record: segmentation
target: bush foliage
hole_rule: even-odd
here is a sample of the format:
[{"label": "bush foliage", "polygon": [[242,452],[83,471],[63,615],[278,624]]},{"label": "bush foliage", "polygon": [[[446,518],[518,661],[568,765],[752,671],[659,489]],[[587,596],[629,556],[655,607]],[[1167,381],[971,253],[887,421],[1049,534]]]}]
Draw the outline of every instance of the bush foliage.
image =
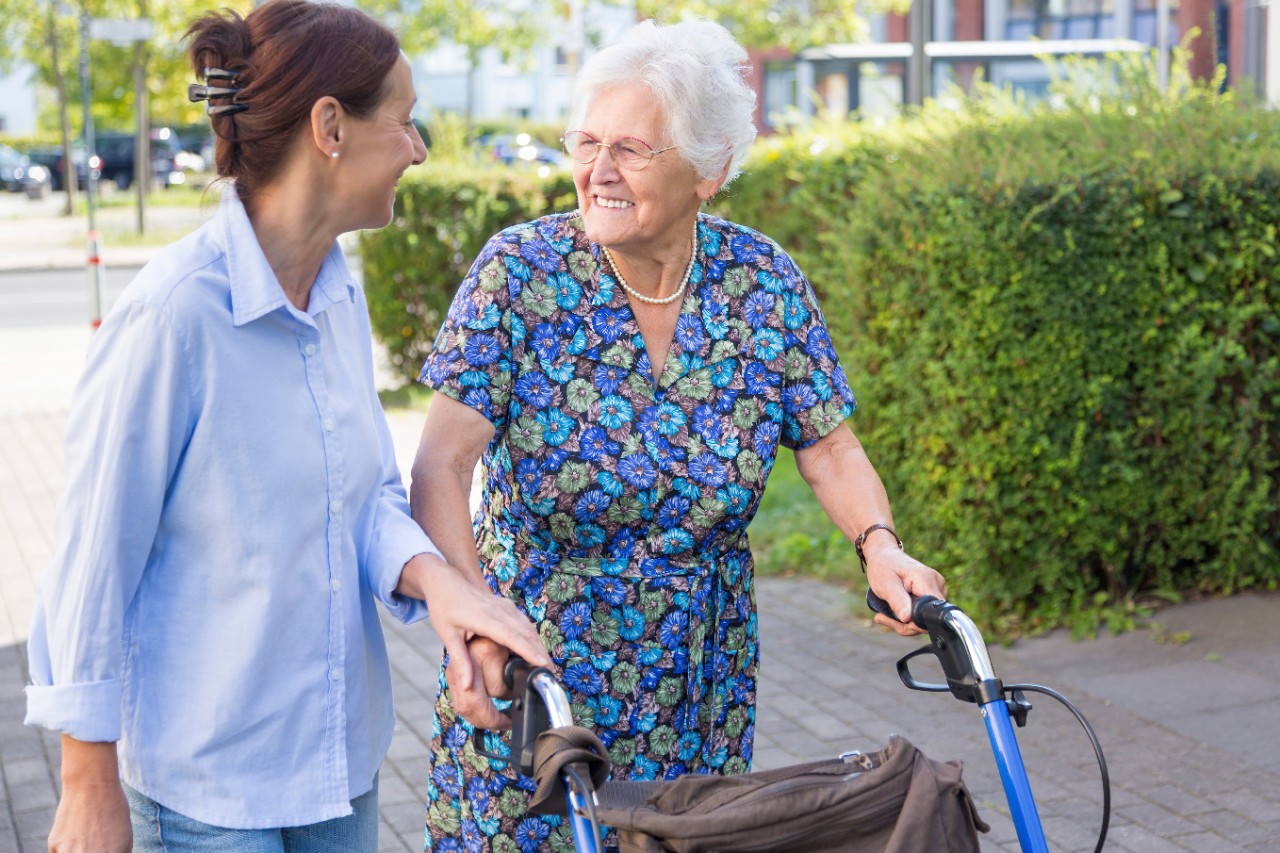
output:
[{"label": "bush foliage", "polygon": [[408,381],[415,379],[456,290],[485,242],[506,226],[576,206],[571,177],[563,171],[542,179],[533,171],[430,162],[400,182],[395,222],[385,229],[361,233],[360,252],[373,330],[386,348],[391,366]]},{"label": "bush foliage", "polygon": [[[1028,107],[991,92],[957,112],[935,107],[889,128],[838,127],[763,142],[717,212],[767,232],[789,250],[814,283],[861,406],[853,422],[889,489],[898,526],[914,554],[947,574],[953,597],[996,634],[1009,635],[1068,624],[1078,632],[1124,627],[1143,593],[1177,596],[1275,586],[1280,577],[1280,297],[1276,238],[1280,217],[1280,115],[1244,107],[1208,85],[1176,80],[1172,96],[1154,90],[1149,67],[1131,63],[1106,97],[1068,78],[1052,106]],[[401,227],[365,237],[363,253],[375,327],[411,375],[417,368],[452,293],[482,241],[505,225],[575,204],[567,175],[541,182],[529,175],[427,171],[403,185]]]}]

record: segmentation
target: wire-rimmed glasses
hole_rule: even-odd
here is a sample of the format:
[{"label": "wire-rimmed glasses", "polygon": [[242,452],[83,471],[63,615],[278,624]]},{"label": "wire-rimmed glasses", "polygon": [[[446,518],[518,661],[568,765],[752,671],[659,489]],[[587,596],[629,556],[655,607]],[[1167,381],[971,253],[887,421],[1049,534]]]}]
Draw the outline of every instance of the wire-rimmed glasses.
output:
[{"label": "wire-rimmed glasses", "polygon": [[604,143],[584,131],[569,131],[562,137],[561,141],[567,153],[575,162],[586,165],[594,162],[601,149],[608,149],[616,164],[622,169],[630,171],[639,171],[648,166],[654,157],[679,146],[669,146],[658,149],[653,148],[643,141],[633,137],[622,137],[609,144]]}]

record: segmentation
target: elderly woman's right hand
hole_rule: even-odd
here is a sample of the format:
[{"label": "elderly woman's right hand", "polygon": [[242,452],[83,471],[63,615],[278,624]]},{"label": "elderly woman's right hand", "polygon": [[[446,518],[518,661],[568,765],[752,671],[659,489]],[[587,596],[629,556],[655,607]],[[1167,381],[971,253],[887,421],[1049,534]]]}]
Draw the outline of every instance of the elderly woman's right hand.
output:
[{"label": "elderly woman's right hand", "polygon": [[496,708],[491,700],[512,698],[503,676],[506,663],[511,657],[511,651],[486,637],[477,636],[465,643],[470,659],[471,681],[464,683],[461,678],[462,669],[451,664],[445,670],[449,689],[450,703],[454,711],[475,727],[493,730],[511,728],[512,719]]},{"label": "elderly woman's right hand", "polygon": [[453,709],[471,724],[481,728],[507,728],[510,720],[493,706],[491,699],[506,693],[502,680],[502,669],[509,654],[515,653],[536,666],[549,666],[551,662],[533,623],[512,602],[469,580],[462,572],[432,555],[420,554],[407,564],[398,591],[427,600],[431,620],[450,657],[446,672]]}]

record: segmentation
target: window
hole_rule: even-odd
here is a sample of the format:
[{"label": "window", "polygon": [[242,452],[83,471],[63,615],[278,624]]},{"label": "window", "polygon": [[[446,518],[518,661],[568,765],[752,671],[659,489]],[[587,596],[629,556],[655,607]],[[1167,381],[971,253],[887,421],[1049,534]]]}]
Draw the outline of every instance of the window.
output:
[{"label": "window", "polygon": [[[1009,0],[1005,37],[1009,39],[1025,39],[1033,37],[1045,39],[1074,39],[1111,37],[1114,33],[1114,0]],[[1135,0],[1135,3],[1151,2],[1155,0]]]},{"label": "window", "polygon": [[780,117],[798,105],[797,78],[795,61],[766,61],[764,68],[763,114],[765,124],[769,127],[774,127],[776,117]]}]

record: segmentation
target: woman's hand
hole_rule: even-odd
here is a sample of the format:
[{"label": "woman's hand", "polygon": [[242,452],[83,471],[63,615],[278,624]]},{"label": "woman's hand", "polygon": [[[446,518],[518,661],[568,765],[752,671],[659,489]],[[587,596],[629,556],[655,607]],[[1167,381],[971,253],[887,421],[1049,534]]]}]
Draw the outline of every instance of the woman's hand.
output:
[{"label": "woman's hand", "polygon": [[431,620],[450,657],[446,673],[453,709],[474,726],[482,728],[507,728],[510,720],[495,708],[490,700],[505,693],[501,671],[509,653],[515,653],[535,666],[549,666],[551,662],[533,623],[508,600],[471,581],[461,572],[433,555],[422,554],[413,558],[406,566],[398,592],[419,597],[427,602]]},{"label": "woman's hand", "polygon": [[899,548],[887,535],[881,534],[878,538],[885,540],[872,548],[869,543],[874,537],[870,537],[863,550],[867,558],[866,576],[872,591],[886,602],[899,619],[895,620],[881,614],[876,614],[875,621],[903,636],[912,636],[925,632],[911,622],[912,610],[911,596],[919,597],[927,595],[942,599],[946,599],[946,582],[940,573],[914,559]]},{"label": "woman's hand", "polygon": [[494,706],[492,699],[510,699],[510,693],[503,676],[505,665],[511,656],[510,650],[485,637],[476,636],[465,644],[470,661],[470,682],[464,682],[459,674],[465,669],[455,665],[455,659],[451,653],[450,664],[445,670],[451,706],[456,713],[477,728],[494,730],[511,728],[512,719]]},{"label": "woman's hand", "polygon": [[132,848],[132,831],[128,805],[119,780],[115,743],[89,743],[62,735],[62,768],[63,790],[48,839],[48,850],[52,853],[128,853]]}]

